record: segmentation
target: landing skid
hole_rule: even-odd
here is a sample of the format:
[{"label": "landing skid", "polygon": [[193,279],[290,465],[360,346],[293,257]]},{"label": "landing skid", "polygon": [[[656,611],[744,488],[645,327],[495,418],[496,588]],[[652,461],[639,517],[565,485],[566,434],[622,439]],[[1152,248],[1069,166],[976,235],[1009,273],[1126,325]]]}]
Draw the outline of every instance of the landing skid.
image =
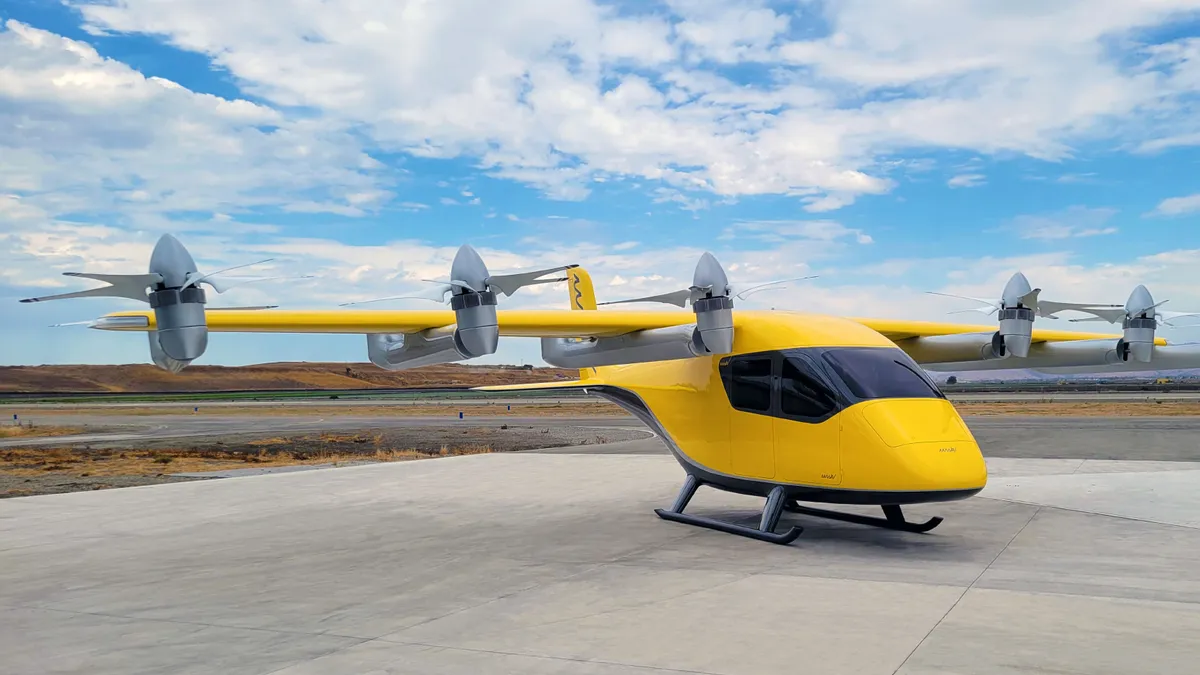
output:
[{"label": "landing skid", "polygon": [[936,527],[944,520],[940,517],[934,517],[923,523],[914,523],[906,520],[899,505],[883,505],[884,518],[873,517],[801,506],[795,500],[788,500],[783,506],[788,512],[865,525],[913,533],[922,533],[930,531]]},{"label": "landing skid", "polygon": [[684,510],[701,483],[693,476],[689,474],[671,510],[656,509],[655,513],[661,518],[672,521],[697,526],[777,544],[785,545],[794,541],[803,531],[801,527],[794,526],[784,533],[774,532],[784,508],[785,494],[783,487],[776,487],[768,494],[758,529],[706,517],[684,514]]},{"label": "landing skid", "polygon": [[796,540],[803,531],[803,527],[795,526],[783,533],[774,532],[783,511],[799,514],[913,533],[929,532],[943,522],[943,517],[934,517],[922,523],[907,522],[900,505],[881,505],[885,517],[881,518],[801,506],[793,499],[788,499],[782,486],[775,486],[767,496],[758,529],[706,517],[687,514],[683,512],[701,484],[694,476],[688,475],[671,509],[656,509],[655,513],[663,519],[715,530],[777,544],[786,545]]}]

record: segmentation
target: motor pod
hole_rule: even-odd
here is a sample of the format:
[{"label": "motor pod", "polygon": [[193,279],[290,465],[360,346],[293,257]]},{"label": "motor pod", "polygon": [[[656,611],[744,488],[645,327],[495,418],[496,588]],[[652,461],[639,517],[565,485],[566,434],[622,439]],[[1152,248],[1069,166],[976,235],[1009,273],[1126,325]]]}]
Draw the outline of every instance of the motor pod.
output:
[{"label": "motor pod", "polygon": [[693,311],[696,316],[696,330],[705,350],[714,354],[730,354],[733,350],[734,335],[733,318],[733,301],[729,294],[729,281],[723,268],[712,253],[705,252],[696,266],[693,281],[693,288],[712,288],[704,297],[693,300]]},{"label": "motor pod", "polygon": [[156,317],[156,329],[159,344],[165,355],[171,359],[187,363],[201,356],[206,351],[208,335],[204,307],[206,300],[205,292],[196,285],[187,285],[189,276],[198,272],[191,255],[177,239],[167,233],[161,237],[153,250],[148,271],[162,276],[162,282],[151,289],[148,299]]},{"label": "motor pod", "polygon": [[451,333],[441,334],[431,330],[418,333],[404,334],[366,334],[369,361],[380,368],[395,371],[463,360],[463,355],[458,352]]},{"label": "motor pod", "polygon": [[152,291],[149,295],[150,304],[155,313],[157,329],[160,345],[167,356],[180,361],[191,361],[202,355],[206,350],[208,332],[206,324],[204,306],[206,299],[203,289],[195,287],[182,289],[170,288]]},{"label": "motor pod", "polygon": [[1151,294],[1145,286],[1139,285],[1131,294],[1125,306],[1126,314],[1123,324],[1123,338],[1118,342],[1117,351],[1123,361],[1132,360],[1143,363],[1149,363],[1152,359],[1157,322],[1156,305]]},{"label": "motor pod", "polygon": [[473,358],[494,353],[498,347],[499,337],[496,294],[488,285],[489,271],[478,253],[470,245],[463,245],[456,254],[451,267],[451,277],[454,282],[450,304],[456,315],[456,330],[453,337],[455,347],[465,358]]},{"label": "motor pod", "polygon": [[1029,282],[1022,273],[1018,272],[1007,282],[1002,296],[1001,307],[998,312],[999,324],[998,336],[1001,342],[995,347],[1001,350],[995,355],[1001,357],[1010,355],[1020,358],[1027,358],[1032,341],[1032,331],[1036,312],[1037,290],[1031,289]]},{"label": "motor pod", "polygon": [[160,342],[158,333],[155,331],[149,331],[147,335],[152,362],[158,367],[173,374],[177,374],[189,365],[191,361],[185,361],[174,359],[167,355],[164,351]]}]

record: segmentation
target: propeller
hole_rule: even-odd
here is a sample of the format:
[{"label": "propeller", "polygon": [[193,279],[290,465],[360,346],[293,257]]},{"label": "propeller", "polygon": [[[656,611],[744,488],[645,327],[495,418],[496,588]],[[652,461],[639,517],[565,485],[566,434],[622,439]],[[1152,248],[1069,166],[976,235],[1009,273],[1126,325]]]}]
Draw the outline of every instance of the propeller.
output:
[{"label": "propeller", "polygon": [[152,254],[148,274],[107,274],[76,272],[63,272],[64,276],[88,279],[103,282],[105,286],[80,291],[22,299],[21,303],[27,303],[86,297],[118,297],[150,303],[150,289],[174,288],[181,291],[204,283],[221,293],[235,286],[262,281],[287,278],[311,278],[312,274],[299,277],[248,277],[235,282],[225,282],[216,278],[224,273],[273,261],[273,258],[234,266],[208,273],[199,273],[190,254],[171,234],[164,234],[156,244]]},{"label": "propeller", "polygon": [[[69,272],[64,275],[102,282],[106,286],[80,291],[23,299],[26,303],[73,298],[94,297],[119,297],[148,303],[155,313],[155,330],[149,332],[151,356],[157,365],[176,373],[206,351],[208,333],[204,305],[208,302],[201,285],[207,285],[219,293],[241,284],[289,277],[251,277],[227,282],[219,277],[227,272],[269,262],[273,259],[238,265],[208,273],[199,272],[193,258],[186,248],[173,235],[165,234],[155,243],[146,274],[106,274]],[[96,322],[74,322],[66,325],[97,325]],[[263,309],[267,307],[227,309]]]},{"label": "propeller", "polygon": [[982,307],[950,312],[955,313],[974,311],[998,317],[998,331],[993,335],[992,350],[997,357],[1011,355],[1021,358],[1027,357],[1032,341],[1032,327],[1036,316],[1057,319],[1056,313],[1069,308],[1069,304],[1040,300],[1041,288],[1033,288],[1023,273],[1018,271],[1012,275],[1006,284],[999,300],[989,300],[938,292],[927,291],[928,294],[970,300],[986,304]]},{"label": "propeller", "polygon": [[[979,312],[989,316],[1008,308],[1029,308],[1039,317],[1056,320],[1061,318],[1055,315],[1063,311],[1088,307],[1108,307],[1101,305],[1087,305],[1049,301],[1040,298],[1041,288],[1032,288],[1023,273],[1017,272],[1009,280],[1000,299],[990,300],[940,292],[926,291],[927,294],[973,301],[984,304],[980,307],[952,311],[947,314],[957,314],[969,312]],[[1110,307],[1120,307],[1118,304]]]},{"label": "propeller", "polygon": [[468,244],[464,244],[457,253],[452,263],[451,280],[420,279],[424,283],[436,284],[431,289],[394,296],[342,303],[338,306],[351,306],[407,299],[416,299],[451,304],[454,296],[472,293],[478,294],[499,292],[508,298],[521,288],[543,284],[565,282],[567,277],[543,279],[545,275],[568,270],[579,266],[574,264],[531,271],[492,275],[475,249]]},{"label": "propeller", "polygon": [[697,301],[706,298],[725,296],[743,300],[755,293],[770,290],[781,290],[787,283],[817,278],[816,275],[784,279],[750,285],[730,283],[722,267],[713,254],[706,252],[702,256],[697,266],[693,284],[687,288],[654,295],[597,303],[597,305],[608,305],[647,302],[656,302],[685,307],[690,303],[694,306]]},{"label": "propeller", "polygon": [[1125,306],[1113,305],[1093,305],[1080,308],[1080,310],[1095,315],[1091,317],[1071,319],[1072,322],[1090,322],[1125,323],[1133,319],[1153,319],[1164,326],[1175,327],[1171,322],[1176,319],[1191,317],[1200,317],[1200,312],[1190,312],[1166,311],[1158,309],[1169,300],[1155,302],[1146,286],[1140,285],[1132,292]]},{"label": "propeller", "polygon": [[1168,301],[1156,302],[1147,288],[1143,285],[1138,285],[1130,295],[1124,306],[1096,306],[1081,308],[1080,311],[1092,314],[1092,317],[1072,319],[1071,322],[1092,322],[1099,321],[1122,324],[1124,334],[1118,344],[1118,353],[1123,361],[1128,361],[1130,357],[1139,362],[1147,363],[1151,361],[1154,353],[1155,332],[1159,324],[1171,327],[1176,327],[1170,322],[1176,319],[1188,317],[1200,317],[1200,312],[1186,312],[1164,311],[1159,308]]}]

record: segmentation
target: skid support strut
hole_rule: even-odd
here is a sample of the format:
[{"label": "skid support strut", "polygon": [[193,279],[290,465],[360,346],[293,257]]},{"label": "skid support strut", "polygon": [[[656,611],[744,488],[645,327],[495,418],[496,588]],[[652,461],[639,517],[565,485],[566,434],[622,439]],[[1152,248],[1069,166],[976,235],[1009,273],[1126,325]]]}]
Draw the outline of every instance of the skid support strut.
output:
[{"label": "skid support strut", "polygon": [[854,514],[800,506],[795,500],[788,500],[784,508],[789,512],[817,517],[914,533],[922,533],[927,532],[938,526],[944,520],[940,517],[934,517],[923,523],[907,522],[899,505],[883,505],[884,518],[873,517]]},{"label": "skid support strut", "polygon": [[802,528],[794,526],[782,534],[774,531],[782,514],[786,500],[784,489],[778,486],[771,490],[766,500],[758,529],[705,517],[682,513],[701,484],[693,475],[688,475],[674,504],[670,510],[656,509],[655,513],[664,519],[729,533],[778,544],[789,544],[801,534]]}]

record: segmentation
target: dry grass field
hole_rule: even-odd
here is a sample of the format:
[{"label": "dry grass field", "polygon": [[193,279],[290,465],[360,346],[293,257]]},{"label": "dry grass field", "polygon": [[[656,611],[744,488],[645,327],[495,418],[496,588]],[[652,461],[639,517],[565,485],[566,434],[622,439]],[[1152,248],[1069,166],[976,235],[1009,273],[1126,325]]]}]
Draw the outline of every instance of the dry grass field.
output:
[{"label": "dry grass field", "polygon": [[82,429],[76,427],[46,426],[23,424],[21,425],[10,425],[0,426],[0,439],[66,436],[83,432]]},{"label": "dry grass field", "polygon": [[470,417],[517,417],[623,416],[627,414],[617,405],[598,399],[586,399],[576,402],[552,403],[525,402],[512,404],[474,403],[458,406],[452,402],[424,402],[387,404],[323,405],[317,403],[297,405],[284,403],[241,406],[233,405],[206,405],[202,402],[196,404],[163,406],[136,406],[74,405],[58,407],[54,405],[32,406],[0,406],[0,415],[11,409],[20,411],[24,416],[35,415],[39,418],[82,415],[116,416],[177,415],[247,416],[264,417],[292,416],[357,417],[436,416],[456,417],[460,410]]}]

